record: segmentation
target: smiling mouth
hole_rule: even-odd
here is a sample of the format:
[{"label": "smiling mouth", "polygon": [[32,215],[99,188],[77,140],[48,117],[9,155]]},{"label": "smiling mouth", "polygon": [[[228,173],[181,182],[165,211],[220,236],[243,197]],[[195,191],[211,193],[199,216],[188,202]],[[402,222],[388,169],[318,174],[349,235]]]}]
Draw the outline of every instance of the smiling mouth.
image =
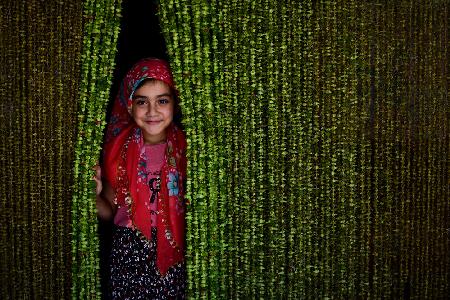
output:
[{"label": "smiling mouth", "polygon": [[145,123],[150,124],[157,124],[163,121],[159,120],[155,121],[157,120],[151,120],[153,121],[145,121]]}]

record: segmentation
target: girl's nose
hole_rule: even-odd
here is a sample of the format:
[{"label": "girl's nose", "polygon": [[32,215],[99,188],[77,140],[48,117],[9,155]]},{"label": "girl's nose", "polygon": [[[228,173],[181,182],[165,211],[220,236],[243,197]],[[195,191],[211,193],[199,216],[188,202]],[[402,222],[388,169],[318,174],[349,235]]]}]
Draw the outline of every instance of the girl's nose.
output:
[{"label": "girl's nose", "polygon": [[150,101],[147,107],[147,113],[148,115],[152,115],[156,113],[156,103]]}]

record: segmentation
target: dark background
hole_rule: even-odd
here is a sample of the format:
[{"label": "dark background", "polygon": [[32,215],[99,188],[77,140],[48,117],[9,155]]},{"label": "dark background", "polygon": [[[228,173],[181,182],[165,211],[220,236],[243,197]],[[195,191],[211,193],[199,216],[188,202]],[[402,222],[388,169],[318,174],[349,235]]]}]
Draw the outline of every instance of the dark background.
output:
[{"label": "dark background", "polygon": [[[107,112],[106,120],[109,121],[110,114],[114,98],[117,93],[120,84],[127,71],[139,60],[146,57],[153,57],[167,59],[166,48],[165,42],[161,30],[157,14],[158,7],[155,0],[124,0],[122,6],[122,13],[121,28],[118,39],[118,52],[116,58],[116,64]],[[109,299],[108,282],[109,274],[108,261],[111,244],[111,238],[113,227],[113,222],[107,222],[99,221],[100,253],[100,268],[102,299]]]},{"label": "dark background", "polygon": [[128,70],[139,60],[146,57],[153,57],[167,59],[165,40],[163,38],[157,14],[158,7],[155,0],[124,0],[122,6],[122,13],[121,28],[118,39],[118,52],[116,58],[116,67],[114,72],[113,83],[111,90],[110,103],[108,107],[108,112],[107,121],[109,121],[109,113],[112,106],[113,100],[118,90],[120,83]]}]

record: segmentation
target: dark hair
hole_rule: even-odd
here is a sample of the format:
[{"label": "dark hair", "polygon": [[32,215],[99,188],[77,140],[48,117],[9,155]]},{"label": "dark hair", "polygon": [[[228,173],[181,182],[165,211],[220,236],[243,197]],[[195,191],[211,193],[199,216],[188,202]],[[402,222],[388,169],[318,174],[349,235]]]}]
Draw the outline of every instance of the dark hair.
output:
[{"label": "dark hair", "polygon": [[[184,130],[184,127],[182,123],[182,113],[181,108],[179,104],[180,103],[179,98],[177,94],[177,91],[171,87],[172,96],[175,102],[174,105],[174,110],[173,121],[180,129]],[[159,80],[152,78],[147,78],[143,80],[142,80],[136,88],[136,90],[138,89],[147,83],[152,83],[161,80]]]}]

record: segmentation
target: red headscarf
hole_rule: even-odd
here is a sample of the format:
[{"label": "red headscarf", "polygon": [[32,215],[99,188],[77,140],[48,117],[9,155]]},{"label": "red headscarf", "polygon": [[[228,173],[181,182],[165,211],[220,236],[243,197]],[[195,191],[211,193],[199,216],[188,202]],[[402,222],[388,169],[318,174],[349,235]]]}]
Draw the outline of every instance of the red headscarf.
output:
[{"label": "red headscarf", "polygon": [[[151,214],[147,205],[150,198],[149,186],[139,178],[139,169],[142,164],[141,151],[144,143],[141,130],[136,124],[130,114],[133,94],[141,82],[146,79],[156,79],[164,82],[175,92],[175,87],[169,66],[164,60],[148,58],[142,60],[135,64],[127,74],[122,83],[114,104],[110,121],[108,125],[104,151],[104,164],[105,176],[115,192],[115,201],[118,206],[128,206],[132,226],[147,239],[151,240]],[[157,237],[157,253],[156,264],[161,274],[165,275],[170,266],[183,261],[184,257],[185,217],[184,188],[183,181],[186,175],[186,141],[183,133],[173,122],[167,129],[167,146],[163,166],[161,170],[161,186],[158,198]]]}]

